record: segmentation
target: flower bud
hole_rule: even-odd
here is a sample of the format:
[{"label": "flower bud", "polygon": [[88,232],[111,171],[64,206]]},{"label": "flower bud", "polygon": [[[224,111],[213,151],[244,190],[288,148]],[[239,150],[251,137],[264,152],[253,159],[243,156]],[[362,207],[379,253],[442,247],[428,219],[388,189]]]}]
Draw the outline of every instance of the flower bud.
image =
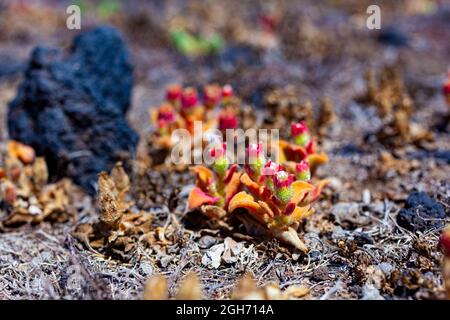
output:
[{"label": "flower bud", "polygon": [[269,159],[269,161],[267,162],[262,170],[262,174],[264,179],[265,186],[266,186],[268,190],[274,192],[275,189],[274,184],[274,175],[278,172],[282,170],[282,166],[278,164]]},{"label": "flower bud", "polygon": [[222,91],[223,105],[225,105],[229,104],[232,99],[232,98],[234,94],[233,89],[230,84],[229,86],[228,84],[224,86],[223,85]]},{"label": "flower bud", "polygon": [[231,85],[227,84],[228,85],[223,86],[222,91],[222,97],[225,98],[230,98],[234,95],[233,88],[232,89]]},{"label": "flower bud", "polygon": [[256,177],[260,177],[262,173],[262,169],[264,166],[266,162],[266,160],[263,153],[263,148],[262,143],[257,143],[259,144],[250,144],[248,148],[247,147],[248,166],[245,167],[250,170],[251,177],[252,176],[256,178]]},{"label": "flower bud", "polygon": [[176,84],[174,84],[169,86],[168,86],[166,90],[166,98],[169,102],[173,104],[177,102],[181,98],[182,90],[181,86]]},{"label": "flower bud", "polygon": [[175,114],[173,108],[170,104],[164,103],[166,104],[162,104],[158,109],[158,112],[157,117],[158,121],[163,121],[166,123],[171,123],[175,121]]},{"label": "flower bud", "polygon": [[185,89],[184,90],[181,97],[182,107],[183,110],[186,111],[190,110],[198,104],[198,96],[197,91],[195,88],[189,87]]},{"label": "flower bud", "polygon": [[274,176],[274,182],[275,192],[277,199],[281,201],[283,204],[287,204],[292,197],[293,193],[293,191],[291,187],[291,185],[294,179],[294,177],[287,172],[282,170],[283,171],[278,171]]},{"label": "flower bud", "polygon": [[311,139],[310,133],[308,128],[304,122],[300,122],[298,123],[292,123],[291,126],[291,135],[294,139],[295,143],[303,147],[305,147],[310,143]]},{"label": "flower bud", "polygon": [[295,165],[295,175],[297,179],[297,180],[304,181],[309,181],[311,178],[311,174],[309,164],[307,161],[303,160]]},{"label": "flower bud", "polygon": [[225,133],[227,129],[236,129],[238,126],[238,121],[237,117],[235,113],[232,109],[225,109],[220,112],[219,117],[219,130],[224,133]]},{"label": "flower bud", "polygon": [[213,161],[214,161],[212,166],[214,170],[218,175],[218,176],[223,177],[225,174],[229,164],[226,155],[226,143],[223,143],[221,147],[214,148],[210,151],[210,155],[213,159]]},{"label": "flower bud", "polygon": [[208,85],[204,87],[204,103],[207,109],[211,110],[212,109],[217,106],[217,105],[220,101],[221,97],[221,90],[219,86],[217,85]]}]

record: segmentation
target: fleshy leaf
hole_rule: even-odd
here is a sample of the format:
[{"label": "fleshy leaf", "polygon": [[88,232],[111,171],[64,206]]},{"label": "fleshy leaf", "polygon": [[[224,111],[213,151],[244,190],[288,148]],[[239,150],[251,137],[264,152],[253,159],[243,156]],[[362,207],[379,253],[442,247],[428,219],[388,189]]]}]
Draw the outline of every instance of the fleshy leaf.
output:
[{"label": "fleshy leaf", "polygon": [[317,188],[313,185],[307,182],[303,181],[294,181],[291,186],[293,190],[293,196],[291,200],[291,202],[295,203],[296,204],[303,200],[306,194],[316,189]]},{"label": "fleshy leaf", "polygon": [[[298,145],[287,143],[281,143],[281,140],[280,142],[280,146],[281,151],[284,155],[285,159],[288,161],[292,161],[299,162],[307,157],[308,153],[308,151],[304,148]],[[279,162],[283,163],[282,161]]]},{"label": "fleshy leaf", "polygon": [[230,200],[228,207],[228,212],[232,212],[239,208],[244,208],[254,213],[258,213],[262,210],[261,206],[256,202],[254,200],[253,196],[252,196],[244,191],[242,191],[238,193]]},{"label": "fleshy leaf", "polygon": [[206,204],[211,205],[215,203],[219,200],[217,197],[212,197],[208,195],[199,188],[198,187],[194,187],[191,192],[190,192],[188,201],[189,205],[189,209],[194,209]]},{"label": "fleshy leaf", "polygon": [[241,176],[240,180],[242,184],[246,187],[247,187],[251,194],[255,195],[256,196],[260,196],[260,185],[252,180],[248,175],[249,174],[245,173]]},{"label": "fleshy leaf", "polygon": [[236,172],[232,174],[232,176],[225,189],[225,208],[227,207],[230,200],[236,195],[240,188],[241,184],[240,178],[241,174],[242,173],[236,173]]},{"label": "fleshy leaf", "polygon": [[317,200],[319,197],[324,187],[329,184],[330,181],[326,179],[319,181],[313,190],[307,194],[307,196],[302,200],[300,205],[303,205],[310,204]]},{"label": "fleshy leaf", "polygon": [[328,156],[324,153],[314,153],[307,156],[307,160],[309,164],[311,172],[314,172],[317,168],[318,166],[328,162]]},{"label": "fleshy leaf", "polygon": [[210,182],[213,178],[213,172],[209,169],[203,166],[196,166],[192,168],[192,170],[196,175],[197,179],[196,183],[197,187],[201,188],[202,190],[206,190],[207,186],[211,183]]}]

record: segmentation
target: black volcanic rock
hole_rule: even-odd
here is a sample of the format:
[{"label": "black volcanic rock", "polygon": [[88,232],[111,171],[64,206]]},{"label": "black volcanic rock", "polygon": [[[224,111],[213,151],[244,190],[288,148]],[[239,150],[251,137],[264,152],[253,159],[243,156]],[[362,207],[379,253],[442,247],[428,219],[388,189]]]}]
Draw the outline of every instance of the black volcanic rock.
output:
[{"label": "black volcanic rock", "polygon": [[397,221],[398,225],[410,231],[426,231],[432,228],[442,228],[445,223],[446,214],[443,205],[436,201],[424,192],[414,192],[409,195],[406,201],[404,208],[400,210],[397,216]]},{"label": "black volcanic rock", "polygon": [[133,68],[127,48],[120,33],[112,27],[100,27],[79,35],[74,40],[72,47],[68,53],[60,49],[38,47],[34,49],[25,74],[25,79],[20,85],[16,97],[9,105],[8,122],[10,138],[33,146],[38,154],[46,157],[52,177],[70,177],[91,194],[99,171],[111,169],[118,157],[134,153],[139,138],[126,122],[125,115],[130,105],[131,93],[133,82]]}]

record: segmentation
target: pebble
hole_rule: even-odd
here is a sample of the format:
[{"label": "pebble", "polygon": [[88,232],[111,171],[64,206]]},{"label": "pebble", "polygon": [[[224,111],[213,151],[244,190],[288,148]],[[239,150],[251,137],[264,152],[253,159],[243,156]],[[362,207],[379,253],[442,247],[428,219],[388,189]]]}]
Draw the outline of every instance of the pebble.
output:
[{"label": "pebble", "polygon": [[42,213],[42,210],[38,207],[34,205],[30,205],[32,206],[29,206],[28,210],[29,214],[34,215],[38,215]]},{"label": "pebble", "polygon": [[364,189],[362,193],[362,200],[365,205],[369,205],[371,202],[371,195],[370,190],[366,189]]},{"label": "pebble", "polygon": [[199,241],[199,247],[203,249],[208,249],[217,243],[217,239],[209,235],[204,235],[206,236],[201,237]]}]

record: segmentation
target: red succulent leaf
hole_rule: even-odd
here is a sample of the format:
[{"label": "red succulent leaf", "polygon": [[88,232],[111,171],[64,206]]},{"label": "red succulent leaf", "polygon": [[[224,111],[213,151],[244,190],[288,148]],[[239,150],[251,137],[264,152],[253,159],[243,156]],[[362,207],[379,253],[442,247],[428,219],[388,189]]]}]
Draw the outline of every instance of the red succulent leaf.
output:
[{"label": "red succulent leaf", "polygon": [[238,166],[237,164],[233,164],[229,169],[223,181],[226,184],[228,184],[236,171],[237,171]]},{"label": "red succulent leaf", "polygon": [[296,204],[292,202],[290,202],[286,207],[283,212],[284,215],[291,215],[294,211],[296,207]]}]

